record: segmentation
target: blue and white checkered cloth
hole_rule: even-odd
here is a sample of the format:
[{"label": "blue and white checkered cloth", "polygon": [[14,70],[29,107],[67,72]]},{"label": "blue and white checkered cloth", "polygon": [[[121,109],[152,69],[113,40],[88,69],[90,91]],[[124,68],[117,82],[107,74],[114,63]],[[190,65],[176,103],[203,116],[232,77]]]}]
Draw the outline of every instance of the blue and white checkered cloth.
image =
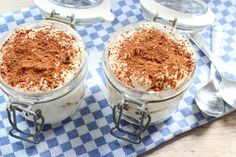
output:
[{"label": "blue and white checkered cloth", "polygon": [[[197,107],[194,101],[194,96],[196,89],[203,85],[206,81],[208,77],[210,63],[207,57],[195,47],[197,54],[197,75],[194,80],[194,84],[190,88],[183,98],[177,111],[171,118],[160,124],[148,127],[147,131],[143,132],[141,144],[135,145],[117,139],[110,135],[109,131],[114,125],[112,118],[112,111],[104,95],[106,87],[105,87],[101,64],[101,60],[104,49],[104,44],[108,39],[112,33],[126,25],[144,20],[141,10],[140,4],[138,0],[121,0],[112,2],[112,8],[113,12],[116,17],[113,22],[100,22],[86,26],[76,26],[78,33],[84,38],[89,55],[89,71],[86,80],[86,89],[84,99],[78,111],[72,116],[59,123],[51,125],[45,125],[42,134],[40,134],[41,143],[37,145],[26,143],[13,138],[8,135],[8,131],[10,127],[7,116],[5,96],[1,94],[0,97],[0,155],[8,157],[35,156],[105,156],[109,157],[116,156],[122,157],[139,155],[187,131],[212,121],[214,118],[208,117],[202,114]],[[236,12],[236,1],[224,0],[205,0],[216,15],[217,21],[216,23],[222,25],[224,29],[224,40],[221,52],[218,54],[220,63],[224,67],[226,76],[235,79],[236,77]],[[34,6],[29,8],[14,12],[0,15],[0,37],[9,30],[24,22],[43,19],[39,9]],[[32,127],[32,124],[19,115],[17,115],[17,119],[18,125],[22,128]],[[207,42],[210,39],[209,34],[209,29],[202,33]],[[131,124],[125,123],[124,125],[128,127]]]}]

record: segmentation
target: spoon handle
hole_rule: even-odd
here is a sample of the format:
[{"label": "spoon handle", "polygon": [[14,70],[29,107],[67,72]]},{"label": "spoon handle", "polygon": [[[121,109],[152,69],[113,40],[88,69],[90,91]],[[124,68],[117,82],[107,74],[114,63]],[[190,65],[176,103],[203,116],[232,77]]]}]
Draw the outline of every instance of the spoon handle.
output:
[{"label": "spoon handle", "polygon": [[212,34],[211,41],[212,39],[211,45],[211,49],[212,53],[218,55],[219,51],[220,53],[222,39],[223,31],[221,26],[217,25],[213,27],[212,30]]},{"label": "spoon handle", "polygon": [[[216,55],[216,57],[219,53],[221,48],[222,36],[223,31],[221,26],[217,25],[213,27],[211,31],[211,49],[212,55]],[[214,81],[215,75],[215,71],[216,71],[213,64],[211,64],[210,69],[210,79],[213,83]]]},{"label": "spoon handle", "polygon": [[219,63],[218,62],[217,57],[216,59],[215,55],[213,55],[209,48],[209,46],[202,37],[199,33],[194,33],[192,34],[188,34],[188,37],[198,46],[209,59],[218,71],[221,76],[222,77],[223,77],[222,73],[223,71]]}]

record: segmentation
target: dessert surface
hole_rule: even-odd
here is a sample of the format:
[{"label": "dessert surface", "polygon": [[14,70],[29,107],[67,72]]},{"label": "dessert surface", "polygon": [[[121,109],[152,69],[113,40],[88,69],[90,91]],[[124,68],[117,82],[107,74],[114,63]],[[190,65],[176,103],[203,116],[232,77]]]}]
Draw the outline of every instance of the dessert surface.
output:
[{"label": "dessert surface", "polygon": [[79,70],[82,59],[82,53],[78,41],[76,41],[75,37],[63,31],[50,26],[45,26],[45,27],[33,29],[26,28],[22,29],[19,29],[10,36],[10,37],[3,45],[0,49],[1,60],[0,69],[0,73],[3,80],[8,84],[13,87],[19,88],[25,91],[35,92],[36,91],[46,91],[54,89],[62,86],[71,79],[72,79],[75,73]]},{"label": "dessert surface", "polygon": [[193,52],[189,50],[186,40],[181,40],[177,41],[158,29],[157,27],[151,26],[142,26],[140,29],[132,31],[125,32],[119,35],[117,39],[111,43],[109,43],[108,56],[109,64],[113,72],[118,79],[128,86],[144,91],[153,92],[157,92],[165,90],[172,88],[177,88],[190,76],[194,69],[195,63],[194,59]]}]

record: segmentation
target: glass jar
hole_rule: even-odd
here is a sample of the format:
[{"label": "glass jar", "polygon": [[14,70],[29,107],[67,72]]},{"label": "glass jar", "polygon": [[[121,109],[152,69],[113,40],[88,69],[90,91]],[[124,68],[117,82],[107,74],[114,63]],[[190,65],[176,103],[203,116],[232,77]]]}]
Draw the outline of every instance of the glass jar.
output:
[{"label": "glass jar", "polygon": [[[153,26],[157,28],[178,42],[179,41],[185,39],[188,51],[194,52],[191,44],[182,34],[178,33],[174,27],[161,24],[153,21],[154,22],[141,22],[134,24],[129,25],[123,28],[119,31],[114,33],[110,38],[105,48],[105,52],[103,58],[103,67],[106,79],[107,79],[107,87],[108,99],[110,104],[113,108],[113,120],[115,124],[115,127],[111,129],[111,134],[114,136],[136,144],[141,142],[141,133],[150,125],[160,123],[170,118],[172,114],[177,110],[178,104],[182,97],[186,92],[193,80],[196,67],[196,63],[194,69],[188,78],[178,87],[174,89],[170,89],[158,92],[152,93],[139,90],[130,87],[122,83],[113,73],[109,64],[108,58],[109,50],[116,41],[120,36],[122,34],[126,32],[132,32],[141,28],[142,26],[147,25]],[[124,130],[120,125],[121,119],[123,119],[133,124],[137,125],[139,129],[135,133],[128,130]],[[173,25],[176,25],[176,20],[172,21]],[[128,136],[121,136],[120,132],[124,134]]]},{"label": "glass jar", "polygon": [[[75,74],[71,80],[66,83],[62,86],[58,88],[44,92],[41,91],[37,92],[27,92],[9,85],[0,77],[0,87],[9,98],[7,106],[7,110],[9,121],[12,126],[11,130],[9,132],[10,135],[16,138],[29,142],[35,143],[39,143],[38,136],[42,129],[44,123],[54,123],[59,122],[73,114],[77,110],[80,103],[84,94],[84,80],[87,70],[87,56],[85,48],[82,39],[78,33],[74,29],[67,25],[59,22],[47,20],[40,21],[35,21],[23,24],[19,26],[15,29],[7,33],[3,38],[0,43],[0,47],[4,46],[3,45],[13,33],[19,29],[26,28],[31,28],[33,29],[48,26],[64,31],[69,34],[75,37],[82,52],[82,61],[79,70]],[[28,120],[34,122],[35,132],[31,133],[20,129],[17,125],[16,118],[16,112],[20,112],[20,114]],[[15,131],[23,134],[34,139],[25,138],[21,137],[14,133]]]}]

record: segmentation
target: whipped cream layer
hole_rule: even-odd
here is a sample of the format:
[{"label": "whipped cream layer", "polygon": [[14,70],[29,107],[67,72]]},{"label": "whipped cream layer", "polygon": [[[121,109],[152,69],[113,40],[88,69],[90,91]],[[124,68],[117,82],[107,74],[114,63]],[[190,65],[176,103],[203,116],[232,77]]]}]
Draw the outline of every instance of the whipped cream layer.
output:
[{"label": "whipped cream layer", "polygon": [[112,71],[118,79],[126,85],[143,91],[154,92],[158,92],[170,89],[174,89],[178,87],[188,78],[189,78],[193,71],[195,66],[195,61],[193,55],[193,51],[190,47],[189,43],[182,36],[178,36],[178,40],[175,38],[174,33],[166,33],[169,31],[161,31],[157,26],[151,25],[143,25],[138,29],[124,32],[118,35],[116,39],[108,43],[108,58],[110,67]]}]

